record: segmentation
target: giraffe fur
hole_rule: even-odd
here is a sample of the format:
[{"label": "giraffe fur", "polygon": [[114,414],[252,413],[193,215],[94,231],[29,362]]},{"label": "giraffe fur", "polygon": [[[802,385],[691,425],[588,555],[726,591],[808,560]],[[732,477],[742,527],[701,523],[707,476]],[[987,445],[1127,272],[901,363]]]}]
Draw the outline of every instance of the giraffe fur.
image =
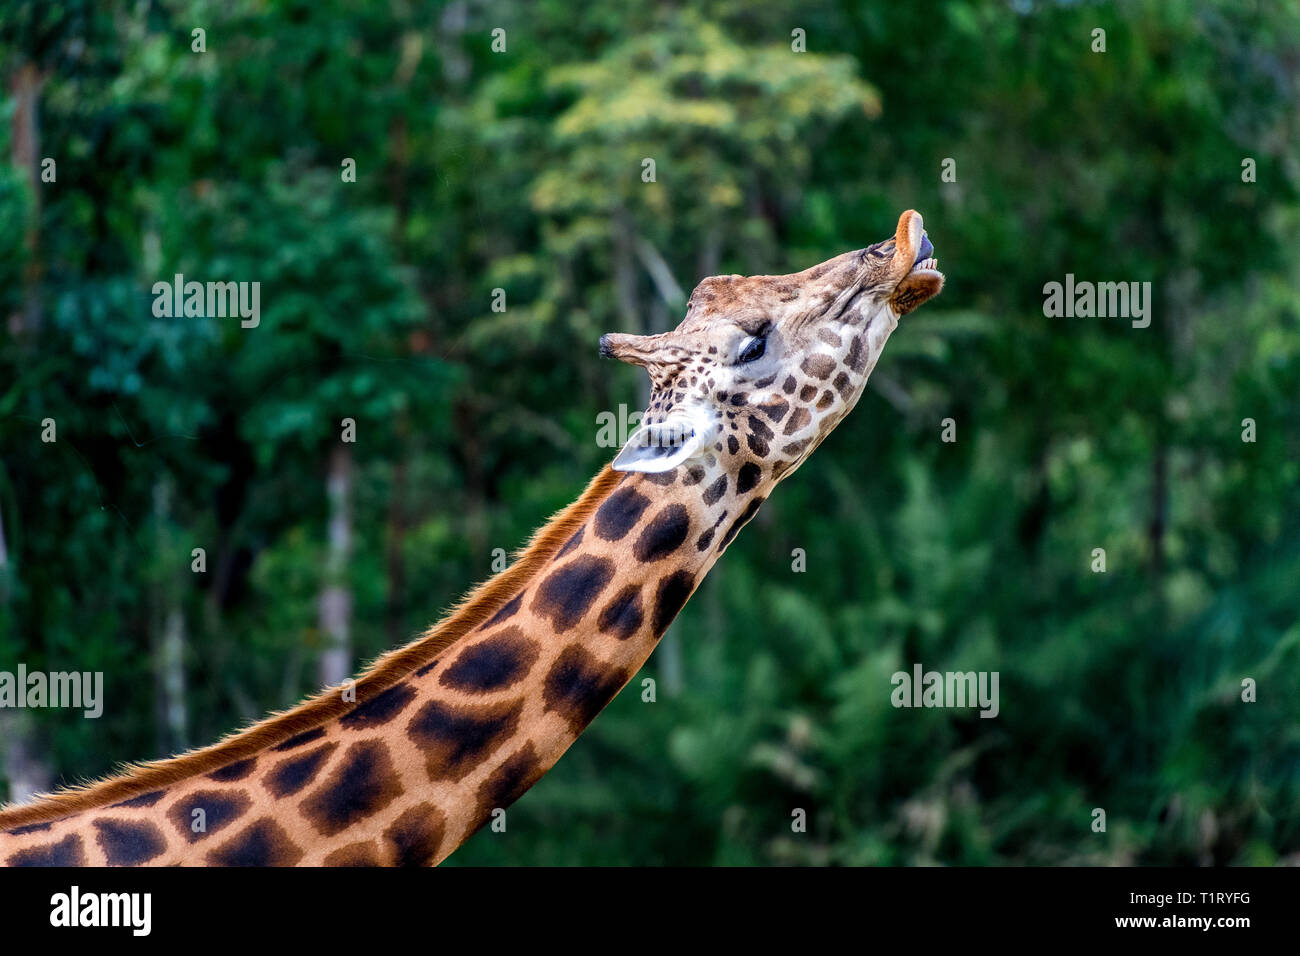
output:
[{"label": "giraffe fur", "polygon": [[601,338],[601,354],[645,367],[654,388],[641,427],[576,500],[544,525],[508,568],[477,588],[417,640],[380,658],[355,681],[355,700],[334,688],[212,745],[171,759],[130,766],[113,777],[0,810],[0,865],[396,866],[437,864],[538,781],[639,670],[701,581],[781,481],[794,472],[856,404],[898,320],[944,287],[919,213],[904,211],[893,237],[789,276],[714,276],[698,283],[678,328],[652,337],[612,333]]}]

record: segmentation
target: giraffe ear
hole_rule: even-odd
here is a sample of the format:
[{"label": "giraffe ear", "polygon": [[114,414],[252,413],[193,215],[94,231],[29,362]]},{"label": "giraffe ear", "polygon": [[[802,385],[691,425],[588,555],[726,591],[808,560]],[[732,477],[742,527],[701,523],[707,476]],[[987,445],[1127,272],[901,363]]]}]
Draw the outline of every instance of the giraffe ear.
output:
[{"label": "giraffe ear", "polygon": [[686,462],[704,447],[710,439],[710,430],[703,421],[695,421],[691,415],[673,415],[661,422],[644,425],[634,433],[612,463],[612,469],[619,471],[655,473],[666,472]]}]

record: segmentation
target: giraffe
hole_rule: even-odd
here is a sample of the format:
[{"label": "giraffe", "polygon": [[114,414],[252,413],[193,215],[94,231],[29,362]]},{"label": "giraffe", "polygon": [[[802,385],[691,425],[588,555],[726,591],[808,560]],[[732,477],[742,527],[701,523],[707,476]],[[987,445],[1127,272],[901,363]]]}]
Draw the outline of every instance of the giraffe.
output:
[{"label": "giraffe", "polygon": [[208,747],[165,760],[131,766],[117,776],[0,810],[0,863],[7,865],[276,865],[353,866],[436,864],[539,780],[640,668],[699,583],[780,481],[792,474],[855,405],[898,319],[941,291],[944,282],[918,212],[906,210],[892,238],[787,276],[707,277],[694,289],[679,327],[658,335],[607,334],[600,340],[600,354],[644,367],[654,385],[643,423],[577,499],[542,527],[509,567],[471,592],[445,618],[411,643],[380,658],[356,680],[354,697],[334,688]]}]

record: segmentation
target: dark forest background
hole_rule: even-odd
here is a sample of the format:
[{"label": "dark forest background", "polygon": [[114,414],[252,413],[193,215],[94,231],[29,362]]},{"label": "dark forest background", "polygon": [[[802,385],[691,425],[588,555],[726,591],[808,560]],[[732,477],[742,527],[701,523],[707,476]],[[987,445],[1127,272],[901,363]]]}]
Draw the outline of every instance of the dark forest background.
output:
[{"label": "dark forest background", "polygon": [[[116,764],[210,742],[410,639],[584,485],[615,450],[598,444],[597,415],[642,402],[641,372],[598,359],[600,333],[667,329],[705,274],[790,272],[889,236],[904,208],[921,210],[949,283],[943,296],[902,322],[856,411],[731,547],[647,666],[658,700],[644,704],[634,683],[510,814],[507,834],[478,834],[452,863],[741,864],[1268,864],[1300,860],[1300,14],[1295,4],[1242,2],[656,3],[557,0],[126,2],[8,0],[0,12],[0,670],[103,670],[106,712],[0,710],[0,797],[110,772]],[[998,670],[1002,711],[893,709],[889,675],[916,662],[937,670]],[[1044,317],[1043,286],[1072,272],[1079,280],[1152,282],[1151,327],[1117,319]],[[180,272],[188,279],[261,282],[261,321],[153,316],[151,286]]]}]

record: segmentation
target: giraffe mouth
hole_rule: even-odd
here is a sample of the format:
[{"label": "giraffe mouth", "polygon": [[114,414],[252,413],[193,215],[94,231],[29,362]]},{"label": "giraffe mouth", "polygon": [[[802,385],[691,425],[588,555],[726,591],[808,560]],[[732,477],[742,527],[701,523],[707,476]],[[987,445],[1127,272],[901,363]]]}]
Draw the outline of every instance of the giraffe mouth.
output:
[{"label": "giraffe mouth", "polygon": [[924,273],[928,273],[941,276],[938,270],[938,260],[934,256],[934,247],[928,235],[923,234],[913,265],[907,274],[909,276]]},{"label": "giraffe mouth", "polygon": [[922,239],[917,254],[914,265],[928,259],[932,258],[934,253],[934,248],[929,236],[923,233]]}]

